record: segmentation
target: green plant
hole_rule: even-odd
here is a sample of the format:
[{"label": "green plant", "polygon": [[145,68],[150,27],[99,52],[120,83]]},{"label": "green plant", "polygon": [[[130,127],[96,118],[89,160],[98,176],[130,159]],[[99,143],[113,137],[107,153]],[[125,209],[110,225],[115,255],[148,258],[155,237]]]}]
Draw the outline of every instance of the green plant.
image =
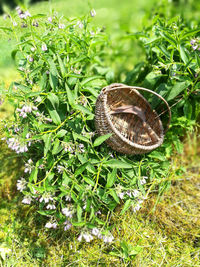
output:
[{"label": "green plant", "polygon": [[[25,177],[17,181],[17,189],[25,195],[21,203],[29,205],[34,203],[38,210],[38,213],[47,217],[48,221],[45,226],[51,228],[61,227],[65,230],[69,230],[73,226],[82,227],[83,231],[78,238],[79,242],[83,239],[88,242],[95,236],[101,238],[106,242],[112,242],[113,238],[110,232],[110,215],[119,203],[125,202],[122,214],[131,206],[135,212],[139,210],[146,194],[145,185],[148,178],[141,169],[141,162],[134,162],[128,157],[110,153],[109,148],[102,143],[110,136],[97,137],[94,131],[94,113],[96,98],[101,88],[113,81],[113,71],[104,66],[104,49],[108,42],[108,36],[100,29],[96,29],[90,26],[90,21],[95,14],[93,9],[88,16],[77,19],[60,18],[55,13],[48,17],[42,14],[33,16],[28,12],[18,9],[18,15],[10,13],[11,27],[2,27],[3,31],[8,31],[18,40],[17,47],[12,53],[18,65],[18,69],[22,77],[21,81],[12,83],[8,91],[3,90],[3,94],[15,105],[15,121],[5,124],[7,146],[19,154],[23,153],[25,161]],[[19,24],[25,33],[20,33]]]}]

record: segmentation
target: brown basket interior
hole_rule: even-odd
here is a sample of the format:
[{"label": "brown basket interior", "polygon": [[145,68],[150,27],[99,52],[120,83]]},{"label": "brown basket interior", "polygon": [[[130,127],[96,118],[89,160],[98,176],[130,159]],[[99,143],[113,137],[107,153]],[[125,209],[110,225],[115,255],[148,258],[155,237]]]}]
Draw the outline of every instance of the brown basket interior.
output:
[{"label": "brown basket interior", "polygon": [[[162,124],[156,112],[152,110],[149,104],[135,89],[125,88],[119,88],[121,89],[112,90],[107,92],[107,109],[111,120],[115,128],[126,138],[130,141],[137,144],[147,146],[155,145],[158,141],[162,138],[163,132]],[[137,115],[124,113],[114,114],[110,114],[113,110],[115,108],[126,106],[127,105],[132,105],[141,108],[145,115],[145,121],[148,126],[150,126],[151,131],[147,131],[147,130],[144,126],[142,121]],[[157,135],[159,139],[156,140],[152,139],[152,135],[151,132]]]}]

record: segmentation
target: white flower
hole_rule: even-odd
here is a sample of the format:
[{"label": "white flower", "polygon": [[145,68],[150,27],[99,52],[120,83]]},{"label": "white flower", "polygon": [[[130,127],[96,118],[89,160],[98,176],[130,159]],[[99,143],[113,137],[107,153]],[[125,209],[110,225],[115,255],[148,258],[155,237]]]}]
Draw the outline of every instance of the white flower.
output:
[{"label": "white flower", "polygon": [[102,238],[105,243],[111,243],[114,239],[115,238],[111,235],[113,234],[109,234],[107,235],[103,235]]},{"label": "white flower", "polygon": [[51,195],[49,194],[51,193],[46,192],[48,193],[44,193],[42,196],[39,201],[41,202],[44,201],[46,203],[48,203],[50,200],[53,201],[53,199]]},{"label": "white flower", "polygon": [[72,211],[68,208],[67,207],[62,209],[62,213],[67,217],[72,218]]},{"label": "white flower", "polygon": [[83,233],[83,238],[84,238],[86,242],[91,242],[89,241],[93,240],[93,236],[91,234],[87,233]]},{"label": "white flower", "polygon": [[25,196],[22,201],[23,204],[29,204],[27,205],[31,204],[32,199],[31,196]]},{"label": "white flower", "polygon": [[80,243],[81,242],[83,237],[83,236],[82,232],[77,239]]},{"label": "white flower", "polygon": [[65,168],[64,166],[58,165],[57,166],[58,173],[63,173],[63,172]]},{"label": "white flower", "polygon": [[52,228],[52,224],[53,223],[49,222],[47,223],[46,223],[45,227],[48,228]]},{"label": "white flower", "polygon": [[33,52],[37,49],[35,47],[31,47],[31,51]]},{"label": "white flower", "polygon": [[66,195],[65,198],[65,200],[70,202],[71,200],[71,196],[70,195]]},{"label": "white flower", "polygon": [[133,190],[132,194],[135,198],[136,197],[141,193],[139,191],[135,189],[136,190]]},{"label": "white flower", "polygon": [[121,193],[118,193],[118,197],[121,199],[125,198],[124,197],[124,193],[123,192],[119,192]]},{"label": "white flower", "polygon": [[42,49],[43,51],[47,51],[47,45],[46,44],[42,44]]},{"label": "white flower", "polygon": [[90,12],[91,17],[92,17],[96,16],[96,12],[93,8]]},{"label": "white flower", "polygon": [[142,207],[138,204],[137,203],[135,207],[133,207],[133,211],[135,212],[139,210],[139,209]]},{"label": "white flower", "polygon": [[92,229],[92,234],[95,236],[99,236],[100,232],[98,228],[97,229],[96,227]]},{"label": "white flower", "polygon": [[57,228],[57,223],[56,222],[52,223],[51,222],[47,222],[45,226],[46,228],[50,229],[51,228],[55,228],[53,229]]},{"label": "white flower", "polygon": [[21,180],[17,180],[17,191],[18,189],[21,193],[26,187],[26,183],[27,184],[26,180],[23,178],[19,179]]},{"label": "white flower", "polygon": [[56,209],[56,206],[53,204],[48,204],[46,207],[46,209],[48,209],[52,210]]}]

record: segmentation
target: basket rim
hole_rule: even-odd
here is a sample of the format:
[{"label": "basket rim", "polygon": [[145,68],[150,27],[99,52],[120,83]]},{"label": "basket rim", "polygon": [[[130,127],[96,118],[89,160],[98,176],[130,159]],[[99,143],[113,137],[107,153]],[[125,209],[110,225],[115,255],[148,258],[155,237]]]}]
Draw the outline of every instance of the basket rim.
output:
[{"label": "basket rim", "polygon": [[[110,116],[107,107],[107,93],[110,91],[116,90],[124,88],[132,89],[136,89],[135,92],[144,100],[147,105],[151,108],[150,104],[149,103],[137,90],[137,88],[143,88],[141,87],[134,87],[121,84],[116,84],[116,87],[112,88],[108,87],[110,86],[105,87],[102,93],[103,95],[103,106],[105,113],[106,118],[111,127],[111,128],[116,135],[120,137],[120,139],[126,143],[127,144],[137,149],[149,151],[150,150],[156,149],[158,147],[163,143],[164,136],[163,132],[164,133],[162,122],[157,116],[157,118],[160,122],[161,134],[160,139],[156,144],[147,146],[141,145],[131,141],[124,137],[114,126],[110,118]],[[154,110],[155,114],[157,114],[156,110],[155,112]]]}]

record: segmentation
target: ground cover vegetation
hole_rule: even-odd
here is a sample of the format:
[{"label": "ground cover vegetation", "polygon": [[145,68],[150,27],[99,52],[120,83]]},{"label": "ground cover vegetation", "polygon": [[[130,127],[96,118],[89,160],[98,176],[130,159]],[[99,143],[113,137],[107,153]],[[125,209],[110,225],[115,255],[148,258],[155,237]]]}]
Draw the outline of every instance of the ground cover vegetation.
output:
[{"label": "ground cover vegetation", "polygon": [[[180,163],[176,164],[173,155],[184,153],[183,138],[187,132],[194,131],[197,125],[199,113],[199,32],[198,23],[189,19],[176,17],[166,21],[161,14],[169,9],[162,5],[159,15],[154,16],[153,20],[147,19],[149,25],[138,32],[125,32],[123,28],[123,41],[119,44],[112,41],[120,40],[119,36],[110,37],[104,28],[95,26],[93,22],[96,12],[92,7],[88,15],[76,18],[60,17],[57,13],[45,14],[33,14],[23,7],[9,13],[9,22],[1,28],[5,33],[16,37],[17,44],[12,53],[21,77],[8,86],[2,85],[1,99],[10,102],[14,109],[14,119],[5,118],[2,122],[4,130],[3,138],[9,148],[17,153],[7,152],[15,169],[20,163],[21,169],[18,174],[17,188],[23,195],[21,201],[27,208],[21,207],[16,209],[19,217],[19,226],[15,226],[19,231],[21,218],[33,211],[41,215],[25,219],[30,224],[34,224],[32,241],[36,239],[36,231],[40,235],[38,243],[32,250],[30,259],[21,255],[18,263],[23,260],[38,264],[43,261],[50,265],[47,253],[48,248],[45,238],[60,248],[64,239],[69,241],[70,255],[62,249],[61,255],[54,250],[54,263],[73,265],[108,264],[140,264],[168,264],[172,255],[159,241],[155,245],[161,249],[154,260],[151,255],[153,247],[145,250],[147,258],[139,256],[146,246],[145,241],[150,235],[139,230],[144,227],[142,218],[148,218],[145,222],[150,232],[158,229],[157,225],[168,224],[164,232],[157,233],[161,238],[173,228],[163,213],[154,213],[153,226],[148,220],[153,220],[147,209],[155,210],[155,204],[161,209],[170,200],[166,197],[163,204],[158,201],[174,180],[182,179],[187,168]],[[94,116],[96,98],[102,87],[116,81],[151,88],[164,96],[172,107],[172,123],[161,148],[144,156],[125,156],[110,150],[104,143],[107,136],[99,138],[96,134],[93,120]],[[198,235],[196,231],[199,224],[198,217],[193,225],[194,233],[183,233],[192,251],[187,258],[188,264],[198,263]],[[138,59],[133,71],[130,68],[130,47],[140,39],[136,47],[142,54],[142,46],[146,55],[141,63]],[[9,245],[14,235],[14,226],[3,229],[2,237]],[[3,186],[5,192],[3,196],[9,199],[16,193],[16,183],[10,187],[6,182]],[[154,108],[159,109],[165,122],[166,114],[159,101],[146,95]],[[5,260],[10,251],[5,245],[1,258]],[[23,242],[27,241],[24,227],[21,234]],[[126,49],[129,49],[120,64],[116,66]],[[158,197],[154,202],[150,197],[154,191]],[[133,226],[129,234],[126,234],[129,223]],[[96,249],[99,253],[95,259],[91,257]],[[15,257],[13,253],[9,260],[11,265]],[[184,210],[186,205],[180,206],[175,209]],[[191,213],[184,213],[195,217],[192,206]],[[94,247],[84,244],[84,242],[92,242]],[[198,178],[194,175],[192,180],[195,184]],[[122,70],[123,64],[127,60],[127,67]],[[84,253],[93,250],[89,257]],[[17,216],[14,211],[11,220]],[[179,237],[176,244],[182,244]],[[182,254],[178,248],[175,253]],[[10,169],[11,178],[14,169]],[[140,210],[139,216],[134,214]],[[131,231],[135,231],[133,238]],[[197,146],[198,142],[192,141]],[[24,216],[19,216],[20,211]],[[6,238],[3,232],[7,232]],[[189,243],[188,234],[191,239]],[[82,246],[82,250],[77,252]]]}]

